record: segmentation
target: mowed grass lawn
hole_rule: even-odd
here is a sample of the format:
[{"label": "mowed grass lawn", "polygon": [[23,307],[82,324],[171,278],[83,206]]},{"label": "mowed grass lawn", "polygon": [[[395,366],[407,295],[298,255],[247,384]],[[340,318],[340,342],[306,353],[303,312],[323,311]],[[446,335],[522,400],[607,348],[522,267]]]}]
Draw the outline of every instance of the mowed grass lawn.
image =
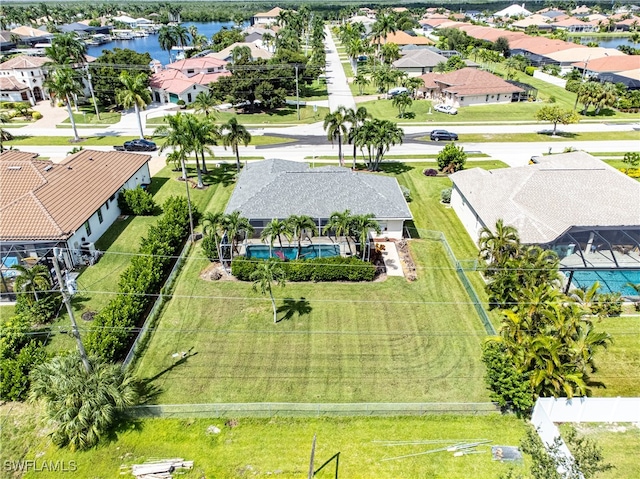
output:
[{"label": "mowed grass lawn", "polygon": [[[421,477],[448,479],[494,479],[507,470],[507,465],[491,460],[490,445],[518,445],[525,430],[524,423],[512,416],[441,416],[374,418],[287,418],[255,419],[239,418],[232,427],[225,419],[151,419],[123,425],[118,432],[117,441],[109,441],[87,452],[72,452],[52,446],[45,434],[35,434],[42,429],[28,409],[16,407],[6,416],[10,405],[0,406],[0,418],[3,424],[3,440],[12,438],[11,449],[3,450],[5,460],[17,460],[28,451],[24,458],[42,461],[76,461],[78,470],[68,476],[96,479],[111,479],[115,477],[130,477],[130,466],[156,458],[180,457],[194,461],[194,470],[173,476],[188,479],[205,477],[223,479],[273,476],[285,479],[307,477],[313,435],[317,437],[314,466],[315,471],[339,452],[339,477],[355,479],[376,478],[383,479]],[[473,440],[485,439],[492,442],[477,449],[482,453],[456,457],[450,452],[441,452],[388,461],[382,459],[437,449],[442,445]],[[441,443],[390,447],[374,441],[447,441]],[[25,479],[47,479],[61,476],[60,472],[43,471],[24,474]],[[320,479],[335,478],[335,460],[314,476]],[[210,426],[219,427],[220,434],[206,434]],[[517,465],[516,471],[525,472],[525,465]],[[21,449],[21,440],[26,443]]]},{"label": "mowed grass lawn", "polygon": [[[232,281],[205,282],[199,275],[209,264],[197,246],[183,269],[174,293],[138,365],[137,372],[143,378],[155,378],[154,383],[162,391],[157,400],[162,403],[282,401],[321,402],[486,401],[488,397],[483,384],[483,367],[480,361],[480,346],[485,332],[440,242],[427,239],[411,240],[411,250],[418,267],[418,281],[410,283],[402,278],[389,278],[384,282],[362,283],[288,283],[284,288],[274,287],[278,307],[282,306],[285,298],[293,300],[300,310],[309,310],[274,325],[270,319],[270,301],[252,289],[251,284]],[[411,189],[414,200],[411,205],[419,230],[444,231],[459,258],[476,258],[477,251],[453,211],[439,203],[441,189],[451,186],[448,178],[427,178],[420,172],[433,163],[404,165],[395,164],[385,165],[386,174],[394,175]],[[171,354],[183,351],[192,352],[186,360],[178,362]],[[218,212],[226,204],[213,201],[208,208]],[[488,167],[504,167],[500,162],[486,161],[478,164]]]}]

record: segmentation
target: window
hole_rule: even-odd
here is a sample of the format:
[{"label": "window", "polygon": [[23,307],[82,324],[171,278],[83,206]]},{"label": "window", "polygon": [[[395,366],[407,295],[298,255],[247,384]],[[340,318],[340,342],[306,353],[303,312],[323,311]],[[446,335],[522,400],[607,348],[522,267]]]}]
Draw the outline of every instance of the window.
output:
[{"label": "window", "polygon": [[31,72],[31,76],[33,77],[34,76],[34,72],[32,70]]},{"label": "window", "polygon": [[84,225],[87,236],[91,236],[92,232],[91,231],[91,227],[89,221],[86,221]]},{"label": "window", "polygon": [[111,196],[108,201],[114,201],[116,196],[116,193],[115,193],[112,195]]},{"label": "window", "polygon": [[100,225],[103,221],[103,218],[101,209],[100,207],[97,211],[97,214]]},{"label": "window", "polygon": [[109,210],[109,201],[106,201],[104,207],[105,205],[106,210]]}]

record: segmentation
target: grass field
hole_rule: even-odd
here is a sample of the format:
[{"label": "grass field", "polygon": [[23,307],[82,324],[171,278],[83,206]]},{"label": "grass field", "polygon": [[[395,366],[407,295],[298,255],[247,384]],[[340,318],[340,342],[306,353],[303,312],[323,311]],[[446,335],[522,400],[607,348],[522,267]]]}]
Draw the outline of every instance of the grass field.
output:
[{"label": "grass field", "polygon": [[598,479],[623,479],[640,477],[640,463],[637,456],[640,443],[640,428],[638,424],[616,423],[582,423],[570,425],[568,424],[559,426],[562,433],[565,429],[572,425],[581,436],[594,440],[602,449],[604,462],[611,464],[616,468],[597,475]]},{"label": "grass field", "polygon": [[[490,445],[518,445],[525,430],[523,422],[508,416],[437,416],[381,418],[304,418],[240,419],[233,425],[222,419],[151,419],[123,425],[118,432],[117,440],[108,441],[103,445],[87,452],[77,453],[56,449],[48,444],[46,437],[33,433],[40,428],[30,408],[20,405],[12,410],[9,419],[6,414],[11,405],[0,406],[0,418],[3,422],[3,444],[11,443],[13,447],[3,449],[3,458],[7,460],[27,459],[73,461],[77,464],[77,472],[68,476],[96,479],[113,479],[132,466],[153,458],[181,457],[194,462],[194,469],[186,474],[174,476],[186,479],[207,477],[223,479],[228,478],[273,476],[288,479],[307,477],[313,435],[317,436],[314,466],[315,471],[339,452],[339,477],[391,479],[401,477],[422,477],[445,479],[494,479],[507,469],[505,465],[491,460]],[[456,457],[449,451],[387,461],[382,459],[427,451],[441,447],[442,443],[390,447],[374,441],[435,441],[462,442],[481,438],[492,442],[477,449],[482,453]],[[320,479],[335,478],[335,460],[315,475]],[[42,479],[60,477],[61,473],[31,472],[23,477]],[[206,434],[210,426],[219,427],[220,434]],[[0,477],[11,477],[2,469]],[[524,466],[517,466],[517,471],[524,472]]]},{"label": "grass field", "polygon": [[[569,140],[574,141],[606,141],[635,140],[640,141],[640,132],[634,131],[591,132],[581,132],[571,133],[558,131],[558,134],[554,136],[544,133],[507,133],[485,134],[481,133],[471,134],[460,134],[460,141],[468,143],[501,142],[551,142],[556,141],[560,142]],[[420,139],[424,141],[430,141],[430,136],[425,136]],[[541,125],[541,131],[546,131],[547,125]]]}]

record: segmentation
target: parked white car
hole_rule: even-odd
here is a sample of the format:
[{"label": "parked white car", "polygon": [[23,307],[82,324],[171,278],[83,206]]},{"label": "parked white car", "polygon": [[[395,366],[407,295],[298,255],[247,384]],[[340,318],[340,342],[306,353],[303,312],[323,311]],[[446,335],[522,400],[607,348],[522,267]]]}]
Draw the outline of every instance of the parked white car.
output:
[{"label": "parked white car", "polygon": [[441,104],[434,107],[435,111],[436,111],[453,115],[457,115],[457,109],[449,105]]}]

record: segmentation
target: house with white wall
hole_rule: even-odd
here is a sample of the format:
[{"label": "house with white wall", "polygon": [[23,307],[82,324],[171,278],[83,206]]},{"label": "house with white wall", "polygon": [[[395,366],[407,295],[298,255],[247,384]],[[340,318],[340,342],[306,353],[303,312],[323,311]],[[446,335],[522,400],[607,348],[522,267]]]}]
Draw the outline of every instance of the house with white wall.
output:
[{"label": "house with white wall", "polygon": [[52,247],[62,247],[66,252],[65,261],[69,267],[82,263],[82,249],[91,247],[107,230],[121,213],[117,203],[117,198],[120,191],[150,184],[151,178],[148,163],[150,155],[112,151],[99,151],[84,149],[59,163],[37,159],[37,154],[9,150],[0,154],[0,253],[4,259],[10,256],[19,262],[26,258],[38,259],[50,254]]},{"label": "house with white wall", "polygon": [[[43,86],[45,79],[45,70],[44,65],[50,61],[48,58],[25,55],[19,55],[4,62],[0,63],[0,78],[5,79],[4,85],[8,87],[10,83],[14,86],[7,90],[3,87],[0,93],[0,101],[28,101],[33,105],[38,101],[48,98]],[[18,83],[23,85],[27,88],[19,88]],[[13,99],[8,99],[11,94]],[[3,96],[6,92],[7,96]]]}]

